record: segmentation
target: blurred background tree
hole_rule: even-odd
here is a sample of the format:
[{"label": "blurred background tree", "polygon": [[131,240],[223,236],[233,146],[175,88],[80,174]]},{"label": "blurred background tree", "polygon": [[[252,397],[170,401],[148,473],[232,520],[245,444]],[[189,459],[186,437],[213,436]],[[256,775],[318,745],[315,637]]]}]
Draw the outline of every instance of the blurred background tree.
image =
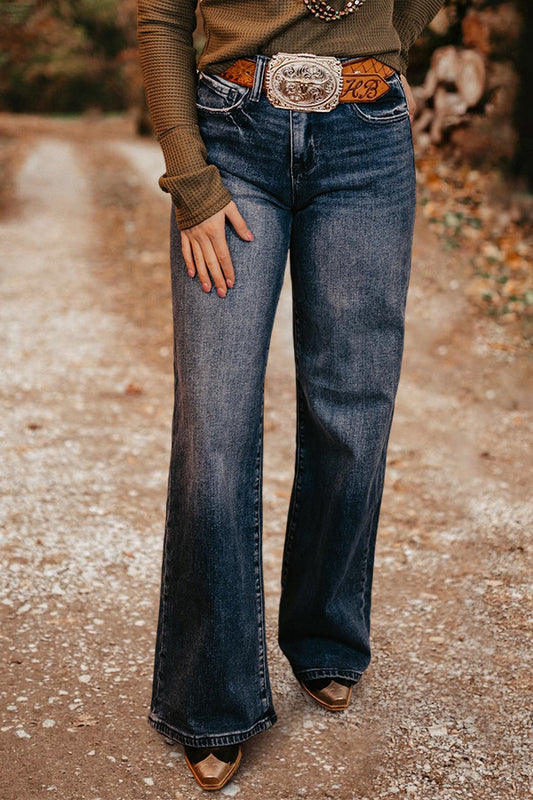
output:
[{"label": "blurred background tree", "polygon": [[415,129],[418,144],[423,147],[427,144],[450,145],[455,152],[475,163],[489,158],[492,163],[521,165],[533,185],[533,174],[522,156],[517,161],[517,154],[528,150],[531,140],[531,126],[524,124],[522,92],[528,83],[524,76],[531,71],[531,39],[526,35],[532,12],[531,3],[513,0],[449,0],[413,48],[410,63],[409,76],[412,82],[421,85],[417,92],[419,106]]},{"label": "blurred background tree", "polygon": [[0,105],[3,110],[42,112],[78,112],[94,106],[107,111],[126,109],[130,103],[128,55],[135,46],[135,3],[113,0],[12,0],[0,3],[0,14],[3,22],[0,34]]}]

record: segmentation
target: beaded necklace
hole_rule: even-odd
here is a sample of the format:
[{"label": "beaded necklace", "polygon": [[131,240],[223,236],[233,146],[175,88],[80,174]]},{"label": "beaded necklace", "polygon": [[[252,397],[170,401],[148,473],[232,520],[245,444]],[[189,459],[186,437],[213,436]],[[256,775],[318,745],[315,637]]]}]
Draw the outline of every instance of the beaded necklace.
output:
[{"label": "beaded necklace", "polygon": [[366,0],[348,0],[344,8],[340,10],[336,10],[328,4],[326,0],[303,0],[309,11],[318,18],[328,21],[339,19],[357,10],[363,5]]}]

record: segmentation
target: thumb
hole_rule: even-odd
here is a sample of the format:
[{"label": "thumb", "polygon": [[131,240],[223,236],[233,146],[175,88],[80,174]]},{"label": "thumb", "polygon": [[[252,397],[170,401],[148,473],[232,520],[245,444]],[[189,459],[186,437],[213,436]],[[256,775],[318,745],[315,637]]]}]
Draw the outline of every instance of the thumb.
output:
[{"label": "thumb", "polygon": [[254,237],[247,224],[233,201],[231,201],[225,209],[226,214],[238,235],[242,238],[249,241],[253,240]]}]

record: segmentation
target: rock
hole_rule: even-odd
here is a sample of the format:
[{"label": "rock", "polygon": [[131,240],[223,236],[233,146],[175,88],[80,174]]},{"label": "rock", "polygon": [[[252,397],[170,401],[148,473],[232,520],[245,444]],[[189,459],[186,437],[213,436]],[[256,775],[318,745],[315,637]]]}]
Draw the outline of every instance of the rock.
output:
[{"label": "rock", "polygon": [[436,738],[448,736],[448,731],[445,725],[433,725],[428,728],[428,731],[431,736]]}]

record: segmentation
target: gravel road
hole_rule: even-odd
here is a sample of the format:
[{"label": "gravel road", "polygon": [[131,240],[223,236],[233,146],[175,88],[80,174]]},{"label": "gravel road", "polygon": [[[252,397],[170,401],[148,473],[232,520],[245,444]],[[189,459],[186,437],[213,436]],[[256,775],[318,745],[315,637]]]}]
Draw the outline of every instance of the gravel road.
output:
[{"label": "gravel road", "polygon": [[[158,599],[172,397],[168,240],[169,201],[155,183],[162,169],[158,146],[134,139],[123,120],[21,121],[4,115],[0,125],[24,144],[12,212],[0,219],[1,279],[1,567],[0,800],[186,800],[204,795],[187,771],[180,748],[152,730],[147,722]],[[268,800],[413,798],[417,800],[515,800],[531,796],[531,671],[528,665],[531,624],[531,565],[526,547],[533,517],[531,494],[532,363],[526,351],[511,352],[496,321],[478,316],[465,300],[462,254],[446,254],[420,217],[417,226],[402,376],[391,437],[377,551],[373,605],[373,660],[346,712],[333,716],[312,704],[300,691],[275,641],[283,537],[293,471],[295,407],[289,272],[280,301],[267,372],[265,411],[264,559],[270,667],[278,724],[245,745],[242,767],[221,795]]]}]

